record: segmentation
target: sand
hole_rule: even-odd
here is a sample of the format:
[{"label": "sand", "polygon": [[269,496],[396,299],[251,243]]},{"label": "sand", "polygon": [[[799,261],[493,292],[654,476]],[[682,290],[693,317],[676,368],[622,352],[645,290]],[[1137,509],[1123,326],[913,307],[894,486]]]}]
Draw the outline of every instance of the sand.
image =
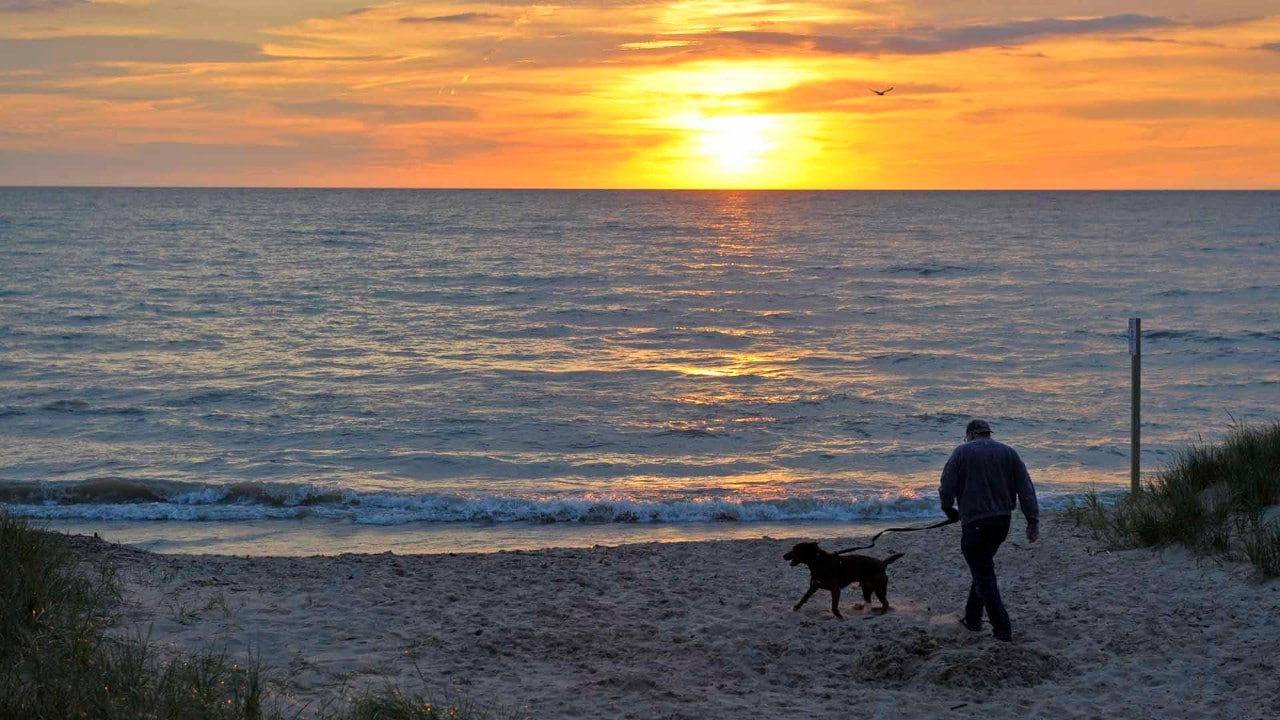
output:
[{"label": "sand", "polygon": [[[451,695],[532,718],[664,718],[715,719],[807,717],[898,718],[1220,718],[1269,720],[1280,716],[1280,581],[1262,581],[1248,565],[1199,560],[1180,548],[1110,552],[1065,520],[1047,518],[1040,543],[1026,543],[1020,518],[997,558],[1002,590],[1015,626],[1013,644],[960,628],[956,619],[969,585],[955,527],[883,537],[871,554],[907,553],[890,567],[889,614],[854,609],[860,593],[845,592],[843,621],[832,616],[825,590],[796,613],[790,609],[807,586],[808,571],[780,559],[796,538],[637,545],[486,554],[325,556],[294,558],[159,555],[86,538],[75,540],[82,553],[113,559],[126,586],[125,627],[149,627],[152,640],[178,649],[223,648],[235,659],[255,652],[275,679],[290,681],[290,704],[315,708],[334,693],[388,686]],[[855,537],[817,538],[827,550],[860,544]]]}]

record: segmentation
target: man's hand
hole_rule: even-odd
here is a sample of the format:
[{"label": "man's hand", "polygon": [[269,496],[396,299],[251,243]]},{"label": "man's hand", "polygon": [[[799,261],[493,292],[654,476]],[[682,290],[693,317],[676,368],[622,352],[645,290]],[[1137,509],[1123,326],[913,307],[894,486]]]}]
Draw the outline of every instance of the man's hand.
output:
[{"label": "man's hand", "polygon": [[1026,536],[1029,543],[1035,543],[1039,538],[1039,528],[1038,523],[1029,523],[1026,528]]},{"label": "man's hand", "polygon": [[959,520],[960,516],[958,510],[952,506],[944,506],[942,509],[944,513],[950,522],[955,522]]}]

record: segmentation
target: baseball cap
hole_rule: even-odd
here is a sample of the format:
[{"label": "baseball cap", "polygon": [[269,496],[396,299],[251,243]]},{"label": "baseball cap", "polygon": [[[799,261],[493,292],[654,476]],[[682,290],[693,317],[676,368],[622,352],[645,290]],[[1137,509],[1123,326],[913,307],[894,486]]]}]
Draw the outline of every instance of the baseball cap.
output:
[{"label": "baseball cap", "polygon": [[972,419],[967,425],[965,430],[966,434],[988,434],[992,432],[990,425],[987,421],[980,419]]}]

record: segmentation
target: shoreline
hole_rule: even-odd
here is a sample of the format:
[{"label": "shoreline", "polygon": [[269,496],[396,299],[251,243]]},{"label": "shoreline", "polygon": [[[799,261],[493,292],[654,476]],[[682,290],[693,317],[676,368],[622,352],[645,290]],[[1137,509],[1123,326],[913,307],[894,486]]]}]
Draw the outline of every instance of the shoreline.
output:
[{"label": "shoreline", "polygon": [[270,520],[223,523],[171,523],[152,521],[35,521],[39,527],[56,533],[100,537],[106,541],[160,554],[225,555],[263,557],[304,557],[322,555],[395,553],[401,555],[530,551],[551,548],[581,548],[662,542],[711,542],[725,540],[755,540],[764,537],[835,536],[873,534],[889,527],[925,526],[942,518],[905,517],[839,521],[809,521],[747,522],[727,521],[672,523],[585,523],[579,522],[437,523],[384,526],[355,524],[339,520]]},{"label": "shoreline", "polygon": [[[165,556],[82,536],[66,536],[82,557],[111,560],[126,590],[121,630],[150,629],[152,640],[173,649],[221,648],[233,659],[258,655],[271,678],[289,680],[288,704],[316,708],[332,694],[392,685],[514,710],[532,718],[645,717],[707,719],[845,712],[855,706],[863,716],[918,719],[942,717],[1033,718],[1271,716],[1280,704],[1280,625],[1280,581],[1258,582],[1247,566],[1198,560],[1180,548],[1108,552],[1066,520],[1046,515],[1040,543],[1027,544],[1020,514],[996,561],[1016,640],[1009,646],[961,628],[955,619],[969,584],[954,527],[882,537],[869,555],[907,554],[890,568],[889,614],[855,611],[856,586],[842,596],[845,621],[832,617],[824,590],[796,613],[790,610],[807,585],[808,571],[780,559],[795,539],[725,540],[482,553],[341,555],[310,557]],[[828,551],[868,540],[863,536],[817,538]]]}]

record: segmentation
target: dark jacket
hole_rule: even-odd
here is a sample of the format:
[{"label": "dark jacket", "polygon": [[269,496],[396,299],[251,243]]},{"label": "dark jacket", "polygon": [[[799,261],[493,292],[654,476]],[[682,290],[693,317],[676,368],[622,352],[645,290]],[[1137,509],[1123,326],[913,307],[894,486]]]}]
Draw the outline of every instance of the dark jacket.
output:
[{"label": "dark jacket", "polygon": [[989,437],[979,437],[958,446],[952,453],[943,470],[939,491],[942,507],[948,508],[958,501],[961,522],[965,524],[987,517],[1011,515],[1019,502],[1029,525],[1038,523],[1039,508],[1034,487],[1024,464],[1014,449]]}]

